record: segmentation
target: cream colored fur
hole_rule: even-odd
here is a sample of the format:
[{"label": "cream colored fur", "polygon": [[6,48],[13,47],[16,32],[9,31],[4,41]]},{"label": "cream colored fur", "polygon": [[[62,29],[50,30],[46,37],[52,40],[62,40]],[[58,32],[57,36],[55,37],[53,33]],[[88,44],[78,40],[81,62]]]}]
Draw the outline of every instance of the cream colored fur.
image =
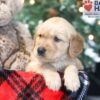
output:
[{"label": "cream colored fur", "polygon": [[[79,33],[77,33],[73,27],[69,22],[62,18],[58,17],[53,17],[55,18],[51,18],[46,21],[37,28],[35,36],[34,35],[33,51],[31,55],[31,61],[28,66],[27,65],[26,71],[39,73],[39,74],[43,75],[44,78],[46,82],[46,85],[51,89],[55,90],[59,90],[61,86],[61,80],[59,75],[57,71],[62,72],[64,72],[64,84],[66,87],[68,89],[72,91],[76,91],[79,89],[80,85],[80,83],[78,75],[78,70],[82,70],[83,68],[83,67],[81,63],[77,57],[81,52],[83,48],[83,40]],[[45,48],[46,50],[45,56],[42,56],[40,57],[37,52],[38,47],[42,47],[41,46]],[[59,42],[55,42],[54,40],[55,36],[59,38],[60,40]]]}]

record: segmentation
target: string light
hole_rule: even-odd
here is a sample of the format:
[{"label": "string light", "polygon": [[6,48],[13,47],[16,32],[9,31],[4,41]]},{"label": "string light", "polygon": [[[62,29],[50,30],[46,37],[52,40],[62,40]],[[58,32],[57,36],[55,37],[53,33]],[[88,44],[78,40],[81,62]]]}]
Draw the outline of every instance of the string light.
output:
[{"label": "string light", "polygon": [[24,2],[24,0],[21,0],[22,5]]},{"label": "string light", "polygon": [[83,7],[79,7],[79,12],[83,13],[84,9]]},{"label": "string light", "polygon": [[64,0],[59,0],[60,3],[63,4]]},{"label": "string light", "polygon": [[99,21],[98,19],[97,24],[100,25],[100,20]]},{"label": "string light", "polygon": [[94,37],[91,33],[88,37],[89,40],[93,40],[94,38]]},{"label": "string light", "polygon": [[35,4],[35,0],[31,0],[29,1],[30,5],[34,5]]}]

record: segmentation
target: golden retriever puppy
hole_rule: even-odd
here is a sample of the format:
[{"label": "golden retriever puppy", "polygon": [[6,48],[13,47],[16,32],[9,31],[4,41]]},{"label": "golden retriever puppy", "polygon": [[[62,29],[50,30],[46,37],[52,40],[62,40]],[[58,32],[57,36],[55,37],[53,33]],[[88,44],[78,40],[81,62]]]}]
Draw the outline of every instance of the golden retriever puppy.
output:
[{"label": "golden retriever puppy", "polygon": [[26,71],[28,71],[35,72],[40,74],[44,77],[46,84],[50,89],[55,90],[59,90],[61,86],[61,79],[58,72],[64,72],[64,84],[68,90],[75,91],[77,91],[80,86],[80,83],[78,75],[78,70],[82,70],[83,68],[83,67],[81,63],[78,59],[77,57],[81,52],[83,48],[83,39],[80,35],[80,34],[76,32],[72,25],[66,20],[60,17],[54,17],[49,19],[40,25],[39,26],[36,31],[34,38],[33,48],[31,60],[30,64],[26,67]]}]

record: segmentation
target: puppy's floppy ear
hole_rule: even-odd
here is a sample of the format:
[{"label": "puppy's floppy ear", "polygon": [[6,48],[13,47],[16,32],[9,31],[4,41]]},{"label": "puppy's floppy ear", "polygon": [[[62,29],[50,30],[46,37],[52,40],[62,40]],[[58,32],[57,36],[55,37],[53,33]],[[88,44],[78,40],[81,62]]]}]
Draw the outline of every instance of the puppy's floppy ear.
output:
[{"label": "puppy's floppy ear", "polygon": [[71,37],[69,44],[68,53],[69,57],[72,58],[77,57],[82,51],[83,47],[84,43],[83,45],[83,39],[81,35],[79,34],[76,35]]}]

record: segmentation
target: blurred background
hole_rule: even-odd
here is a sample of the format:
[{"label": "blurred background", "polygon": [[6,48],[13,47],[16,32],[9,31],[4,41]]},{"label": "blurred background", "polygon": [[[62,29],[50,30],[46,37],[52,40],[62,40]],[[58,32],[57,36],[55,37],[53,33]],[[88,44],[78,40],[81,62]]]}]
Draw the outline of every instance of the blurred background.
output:
[{"label": "blurred background", "polygon": [[84,49],[82,55],[79,57],[83,63],[83,64],[85,68],[86,72],[88,72],[88,73],[90,80],[91,83],[90,86],[88,93],[89,96],[92,96],[91,99],[89,100],[100,100],[100,98],[97,99],[93,97],[94,96],[100,96],[100,19],[92,18],[86,17],[88,16],[83,16],[82,14],[84,10],[82,6],[82,0],[25,0],[25,4],[23,9],[21,13],[16,17],[16,19],[24,23],[29,29],[33,36],[34,34],[34,30],[37,25],[41,23],[47,19],[51,17],[58,16],[60,16],[66,19],[71,23],[73,24],[73,25],[76,29],[84,38],[85,42],[84,43]]}]

